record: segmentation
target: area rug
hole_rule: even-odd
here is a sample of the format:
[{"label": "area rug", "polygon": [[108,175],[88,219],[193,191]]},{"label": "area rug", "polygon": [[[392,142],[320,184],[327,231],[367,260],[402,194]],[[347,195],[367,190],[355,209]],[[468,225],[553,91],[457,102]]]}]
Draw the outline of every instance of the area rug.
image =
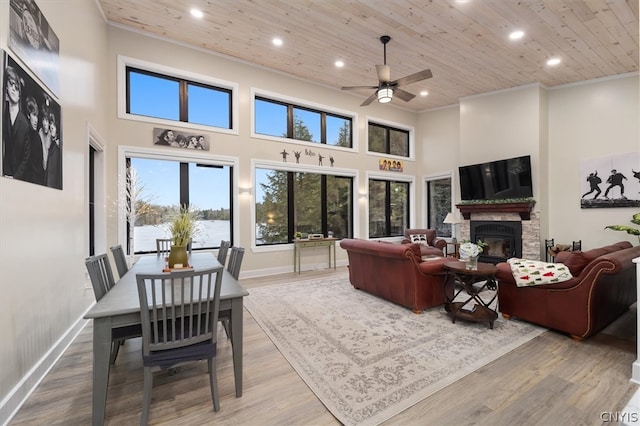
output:
[{"label": "area rug", "polygon": [[491,330],[486,323],[472,323],[459,320],[454,324],[441,307],[430,309],[418,316],[410,310],[353,288],[345,275],[250,289],[250,296],[245,297],[245,307],[300,376],[333,415],[344,425],[377,425],[441,389],[539,335],[544,329],[518,321],[496,320]]}]

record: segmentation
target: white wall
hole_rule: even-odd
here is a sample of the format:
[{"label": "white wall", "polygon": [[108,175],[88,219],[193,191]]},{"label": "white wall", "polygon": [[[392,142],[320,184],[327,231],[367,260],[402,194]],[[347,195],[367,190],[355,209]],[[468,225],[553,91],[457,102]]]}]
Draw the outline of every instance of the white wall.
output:
[{"label": "white wall", "polygon": [[[568,242],[582,239],[583,250],[625,240],[638,246],[638,239],[623,232],[604,230],[605,226],[618,224],[634,226],[629,221],[634,213],[640,212],[639,208],[580,209],[581,184],[587,177],[580,174],[580,160],[630,153],[638,153],[640,149],[640,119],[638,74],[609,79],[604,79],[587,83],[559,87],[549,91],[549,192],[550,220],[549,236],[554,238],[556,242]],[[635,179],[628,173],[626,178]],[[635,168],[640,171],[640,163]],[[602,176],[603,184],[607,176]],[[601,185],[603,192],[606,186]]]},{"label": "white wall", "polygon": [[[212,148],[206,155],[236,157],[239,162],[239,183],[252,185],[251,160],[282,162],[280,152],[284,150],[300,149],[300,145],[260,139],[251,137],[251,89],[255,88],[307,102],[351,112],[357,114],[357,122],[354,129],[360,152],[348,152],[317,144],[309,149],[327,157],[331,154],[335,159],[335,167],[356,170],[359,182],[358,192],[367,190],[366,172],[378,170],[378,156],[367,154],[365,137],[367,116],[415,128],[417,114],[387,105],[374,103],[367,107],[359,107],[363,99],[341,91],[322,87],[220,56],[215,56],[205,52],[170,43],[112,26],[109,30],[109,83],[111,88],[109,98],[110,116],[109,120],[110,138],[123,145],[152,148],[169,154],[175,152],[174,148],[153,147],[152,128],[160,126],[151,122],[132,121],[118,118],[116,114],[117,91],[116,78],[118,54],[163,66],[183,69],[188,72],[204,75],[238,84],[239,100],[239,131],[237,135],[209,132]],[[291,247],[253,248],[250,228],[253,197],[239,197],[239,221],[241,225],[234,244],[247,248],[243,262],[243,276],[279,273],[293,271],[293,251]],[[117,198],[117,187],[113,183],[117,181],[117,146],[110,146],[108,153],[108,204],[114,203]],[[366,237],[367,212],[364,199],[355,203],[357,226],[355,236]],[[108,217],[110,245],[124,242],[116,240],[118,225],[117,218],[112,214]],[[405,161],[404,176],[414,176],[422,171],[419,162],[412,159]],[[305,251],[305,260],[312,264],[327,262],[326,250],[318,249],[316,258]],[[301,163],[317,166],[317,159],[302,156]],[[346,255],[339,247],[337,251],[338,262],[346,263]],[[398,174],[387,172],[392,178]]]},{"label": "white wall", "polygon": [[[4,422],[34,382],[72,336],[67,334],[94,300],[93,292],[85,274],[84,258],[88,255],[86,178],[87,126],[89,122],[99,133],[107,134],[105,101],[107,96],[106,26],[94,2],[83,0],[67,0],[63,2],[36,2],[60,40],[60,96],[58,100],[62,108],[63,191],[7,178],[0,176],[0,339],[0,423]],[[0,5],[0,46],[7,52],[7,30],[9,2],[4,0]]]}]

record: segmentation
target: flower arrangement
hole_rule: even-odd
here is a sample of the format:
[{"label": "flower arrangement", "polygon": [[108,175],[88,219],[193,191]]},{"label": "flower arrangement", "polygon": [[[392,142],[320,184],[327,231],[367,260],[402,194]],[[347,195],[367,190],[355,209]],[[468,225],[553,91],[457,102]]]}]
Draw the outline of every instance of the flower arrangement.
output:
[{"label": "flower arrangement", "polygon": [[473,243],[467,240],[462,242],[459,249],[460,257],[462,259],[474,258],[478,256],[482,253],[484,248],[487,244],[478,239],[476,243]]},{"label": "flower arrangement", "polygon": [[176,214],[169,225],[169,229],[174,246],[186,246],[199,231],[197,220],[198,220],[198,215],[189,205],[183,205]]}]

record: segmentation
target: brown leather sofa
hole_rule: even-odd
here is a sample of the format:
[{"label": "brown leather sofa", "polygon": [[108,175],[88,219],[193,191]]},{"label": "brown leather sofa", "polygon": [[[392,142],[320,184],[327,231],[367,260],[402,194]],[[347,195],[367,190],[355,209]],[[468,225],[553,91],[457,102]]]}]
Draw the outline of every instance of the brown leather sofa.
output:
[{"label": "brown leather sofa", "polygon": [[582,340],[600,331],[624,313],[636,300],[636,265],[631,261],[640,255],[640,246],[633,247],[627,240],[615,244],[587,251],[559,252],[555,260],[568,266],[573,276],[571,280],[559,283],[527,287],[517,287],[508,263],[499,263],[497,272],[499,308],[505,318],[513,317],[551,329],[569,334],[574,340]]},{"label": "brown leather sofa", "polygon": [[[445,273],[443,263],[452,260],[444,257],[434,260],[422,261],[420,246],[416,244],[395,244],[391,243],[358,239],[343,239],[340,243],[341,247],[347,251],[349,263],[349,275],[350,281],[354,288],[362,290],[411,309],[416,313],[428,308],[444,304],[446,300],[444,286]],[[453,287],[448,288],[449,297],[453,296]]]},{"label": "brown leather sofa", "polygon": [[439,256],[444,256],[444,252],[446,248],[447,243],[445,239],[437,238],[436,235],[436,230],[432,229],[406,229],[404,232],[404,237],[401,243],[404,244],[408,244],[412,243],[412,235],[420,235],[426,237],[426,241],[419,243],[422,256],[432,255]]}]

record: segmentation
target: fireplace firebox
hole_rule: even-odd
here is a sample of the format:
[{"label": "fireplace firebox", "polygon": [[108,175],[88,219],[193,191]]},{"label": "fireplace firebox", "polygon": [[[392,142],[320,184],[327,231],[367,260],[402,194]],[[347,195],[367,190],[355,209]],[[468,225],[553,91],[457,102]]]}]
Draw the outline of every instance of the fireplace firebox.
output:
[{"label": "fireplace firebox", "polygon": [[470,240],[473,242],[480,240],[486,244],[484,251],[479,257],[479,261],[494,264],[505,261],[509,258],[514,257],[522,257],[522,223],[519,221],[470,221]]}]

